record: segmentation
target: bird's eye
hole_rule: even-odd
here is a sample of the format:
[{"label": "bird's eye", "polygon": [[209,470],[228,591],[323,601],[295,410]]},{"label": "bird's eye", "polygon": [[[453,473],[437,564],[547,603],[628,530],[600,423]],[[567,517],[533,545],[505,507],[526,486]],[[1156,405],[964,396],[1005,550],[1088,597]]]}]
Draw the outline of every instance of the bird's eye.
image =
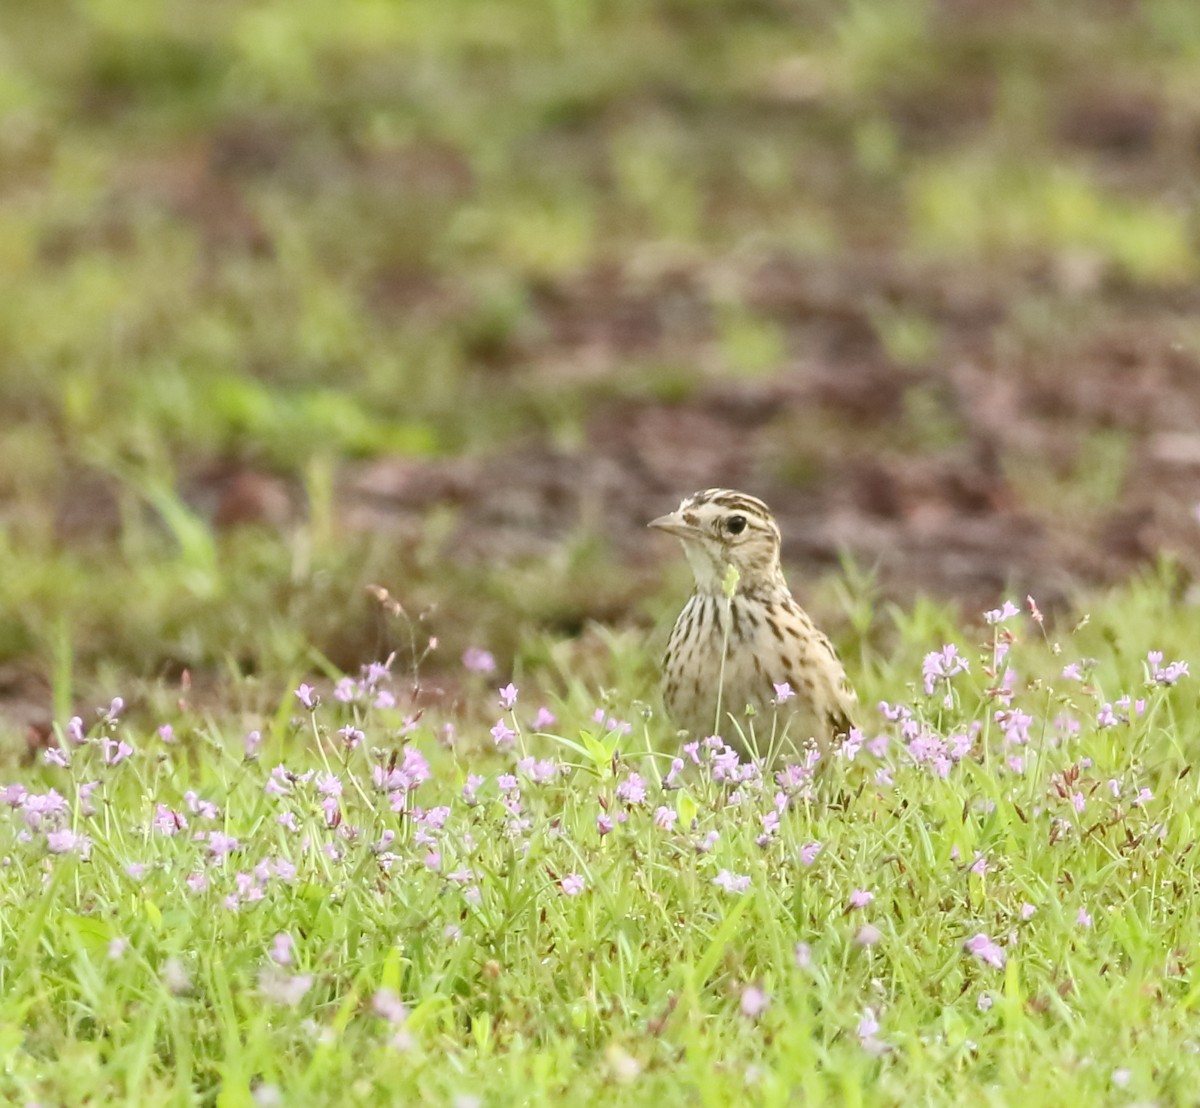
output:
[{"label": "bird's eye", "polygon": [[741,533],[745,530],[747,523],[746,517],[742,515],[734,515],[727,518],[725,526],[727,531],[731,534],[736,535]]}]

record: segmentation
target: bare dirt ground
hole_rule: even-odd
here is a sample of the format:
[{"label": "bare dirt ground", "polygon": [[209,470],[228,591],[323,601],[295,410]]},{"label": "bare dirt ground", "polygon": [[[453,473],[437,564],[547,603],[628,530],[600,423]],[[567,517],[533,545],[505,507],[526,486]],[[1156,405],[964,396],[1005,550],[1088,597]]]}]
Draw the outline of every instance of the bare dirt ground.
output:
[{"label": "bare dirt ground", "polygon": [[[693,489],[719,485],[743,487],[764,497],[780,518],[788,561],[802,571],[829,570],[843,552],[876,574],[885,595],[901,599],[925,592],[978,610],[1012,587],[1054,605],[1082,586],[1116,581],[1165,554],[1194,569],[1200,546],[1200,362],[1174,338],[1180,320],[1200,307],[1200,292],[1159,300],[1107,289],[1091,290],[1078,334],[1066,327],[1051,345],[1011,354],[1001,343],[1014,290],[986,288],[960,274],[892,269],[886,259],[838,270],[806,270],[783,259],[767,259],[748,276],[755,305],[786,329],[795,358],[783,373],[758,381],[711,380],[697,368],[696,384],[682,400],[614,398],[589,412],[580,445],[566,450],[535,438],[485,456],[425,463],[384,459],[347,470],[341,498],[350,527],[412,529],[430,507],[450,505],[459,511],[457,550],[467,559],[536,554],[582,528],[599,531],[624,558],[637,562],[662,555],[662,546],[647,541],[643,523]],[[701,288],[678,283],[632,291],[610,273],[598,284],[549,294],[549,346],[512,355],[549,364],[603,362],[664,351],[703,363],[709,305]],[[920,307],[942,334],[939,356],[927,365],[903,369],[888,361],[867,319],[868,306],[884,301]],[[1062,295],[1052,276],[1034,274],[1022,281],[1021,296]],[[693,332],[678,332],[681,297]],[[1114,470],[1096,481],[1096,468]]]}]

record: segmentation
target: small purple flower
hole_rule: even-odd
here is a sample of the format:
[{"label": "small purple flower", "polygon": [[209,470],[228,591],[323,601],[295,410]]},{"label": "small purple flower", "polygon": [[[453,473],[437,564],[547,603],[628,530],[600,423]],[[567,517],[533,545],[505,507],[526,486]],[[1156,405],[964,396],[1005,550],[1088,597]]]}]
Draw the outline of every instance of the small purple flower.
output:
[{"label": "small purple flower", "polygon": [[1000,609],[989,610],[984,613],[984,619],[989,625],[993,625],[1004,622],[1020,614],[1020,609],[1010,601],[1006,600]]},{"label": "small purple flower", "polygon": [[1083,928],[1091,928],[1093,922],[1091,914],[1087,912],[1085,908],[1081,906],[1077,911],[1076,920],[1076,924]]},{"label": "small purple flower", "polygon": [[258,993],[267,1001],[286,1007],[293,1008],[297,1006],[312,986],[313,980],[312,975],[289,975],[278,969],[268,969],[259,974]]},{"label": "small purple flower", "polygon": [[244,736],[243,745],[244,757],[249,760],[257,759],[262,742],[262,736],[260,730],[252,730]]},{"label": "small purple flower", "polygon": [[185,879],[185,883],[191,892],[197,895],[207,890],[209,886],[209,881],[207,876],[201,872],[196,872],[191,874]]},{"label": "small purple flower", "polygon": [[848,899],[848,909],[860,909],[865,907],[871,903],[875,898],[875,894],[870,891],[862,889],[855,889],[851,893]]},{"label": "small purple flower", "polygon": [[167,723],[160,726],[157,730],[158,737],[165,745],[172,745],[175,741],[173,726]]},{"label": "small purple flower", "polygon": [[1156,684],[1166,687],[1176,684],[1182,677],[1190,675],[1189,666],[1186,661],[1173,661],[1162,667],[1163,652],[1159,651],[1150,651],[1147,656],[1150,673],[1150,679]]},{"label": "small purple flower", "polygon": [[511,711],[515,706],[518,695],[518,688],[511,682],[499,689],[499,700],[503,709]]},{"label": "small purple flower", "polygon": [[1028,921],[1036,913],[1037,909],[1035,905],[1025,902],[1020,906],[1020,916],[1023,921]]},{"label": "small purple flower", "polygon": [[945,644],[941,651],[934,651],[925,656],[922,668],[925,693],[931,696],[939,682],[949,683],[950,679],[969,670],[969,664],[966,658],[960,655],[955,644]]},{"label": "small purple flower", "polygon": [[208,844],[209,854],[215,859],[219,861],[240,849],[241,845],[238,839],[218,830],[214,830],[204,834]]},{"label": "small purple flower", "polygon": [[395,1025],[400,1025],[407,1019],[408,1013],[407,1009],[395,992],[387,988],[378,989],[372,999],[372,1010],[380,1017]]},{"label": "small purple flower", "polygon": [[865,740],[861,730],[851,727],[839,749],[838,754],[849,762],[854,762],[859,750],[863,747]]},{"label": "small purple flower", "polygon": [[114,767],[120,764],[134,753],[133,748],[123,740],[117,740],[107,737],[102,740],[103,744],[103,755],[105,764]]},{"label": "small purple flower", "polygon": [[47,845],[50,853],[55,854],[77,853],[85,859],[89,857],[92,843],[88,836],[67,829],[51,830],[47,836]]},{"label": "small purple flower", "polygon": [[44,763],[49,766],[54,766],[60,768],[67,768],[70,763],[69,757],[65,750],[56,746],[47,748],[43,755]]},{"label": "small purple flower", "polygon": [[275,935],[271,942],[269,956],[273,962],[281,966],[289,966],[293,964],[294,958],[294,941],[289,933],[281,932]]},{"label": "small purple flower", "polygon": [[560,883],[561,889],[564,895],[571,897],[579,896],[585,890],[585,883],[583,877],[576,873],[570,873],[563,877]]},{"label": "small purple flower", "polygon": [[477,793],[478,789],[485,783],[485,778],[476,774],[468,774],[467,779],[462,788],[462,795],[464,800],[468,805],[473,806],[478,803]]},{"label": "small purple flower", "polygon": [[616,793],[617,797],[629,806],[635,806],[644,803],[646,798],[646,785],[644,779],[634,771],[617,786]]},{"label": "small purple flower", "polygon": [[26,788],[22,785],[18,784],[11,784],[4,787],[2,794],[3,802],[8,804],[12,808],[18,808],[22,807],[28,795]]},{"label": "small purple flower", "polygon": [[967,951],[973,954],[986,964],[996,969],[1003,969],[1006,962],[1006,953],[997,943],[984,933],[982,932],[965,941],[964,946]]},{"label": "small purple flower", "polygon": [[543,706],[539,708],[531,727],[536,731],[544,731],[553,726],[557,723],[557,717],[547,707]]},{"label": "small purple flower", "polygon": [[111,939],[107,947],[107,955],[110,960],[115,961],[120,960],[124,955],[129,945],[129,939],[122,937],[116,937]]},{"label": "small purple flower", "polygon": [[601,836],[609,834],[613,829],[614,824],[612,818],[606,813],[602,812],[597,815],[596,823],[598,832]]},{"label": "small purple flower", "polygon": [[157,803],[155,811],[155,815],[152,822],[153,829],[168,836],[173,836],[188,827],[188,820],[183,814],[172,810],[162,803]]},{"label": "small purple flower", "polygon": [[756,1019],[761,1016],[769,1005],[770,999],[767,993],[759,986],[751,984],[744,987],[741,994],[739,1007],[742,1015],[749,1019]]},{"label": "small purple flower", "polygon": [[982,992],[977,999],[977,1007],[980,1012],[988,1012],[993,1006],[993,998],[988,992]]},{"label": "small purple flower", "polygon": [[726,869],[721,869],[717,876],[713,878],[712,883],[727,893],[733,894],[745,892],[750,887],[751,879],[749,875],[737,875]]},{"label": "small purple flower", "polygon": [[314,688],[306,683],[302,683],[295,691],[294,695],[307,710],[314,712],[319,705],[320,699]]},{"label": "small purple flower", "polygon": [[986,855],[981,852],[976,854],[976,857],[969,868],[970,872],[982,877],[989,871],[990,867]]},{"label": "small purple flower", "polygon": [[871,947],[877,945],[882,939],[882,932],[875,926],[869,923],[865,923],[859,927],[854,940],[857,945],[864,947]]},{"label": "small purple flower", "polygon": [[654,817],[654,823],[660,830],[670,831],[674,826],[678,817],[677,813],[674,809],[664,806],[660,806],[655,810]]},{"label": "small purple flower", "polygon": [[818,841],[811,841],[802,845],[799,851],[799,857],[802,864],[809,867],[813,865],[817,857],[823,848],[823,844]]},{"label": "small purple flower", "polygon": [[1062,678],[1079,682],[1085,681],[1085,675],[1081,663],[1071,663],[1064,667],[1062,671]]},{"label": "small purple flower", "polygon": [[806,942],[800,941],[795,944],[794,951],[794,963],[797,968],[802,969],[807,969],[811,967],[812,961],[812,954],[810,945]]},{"label": "small purple flower", "polygon": [[501,749],[506,749],[510,747],[516,738],[516,732],[503,720],[498,720],[492,728],[490,732],[497,747]]},{"label": "small purple flower", "polygon": [[463,654],[461,660],[463,665],[467,670],[484,674],[489,674],[495,671],[496,665],[493,655],[489,652],[477,647],[470,647]]},{"label": "small purple flower", "polygon": [[795,693],[790,684],[786,682],[780,683],[773,683],[775,698],[774,703],[781,704],[785,703],[794,697]]},{"label": "small purple flower", "polygon": [[67,725],[66,732],[68,739],[76,745],[82,745],[87,741],[82,719],[78,716],[74,716],[69,721]]}]

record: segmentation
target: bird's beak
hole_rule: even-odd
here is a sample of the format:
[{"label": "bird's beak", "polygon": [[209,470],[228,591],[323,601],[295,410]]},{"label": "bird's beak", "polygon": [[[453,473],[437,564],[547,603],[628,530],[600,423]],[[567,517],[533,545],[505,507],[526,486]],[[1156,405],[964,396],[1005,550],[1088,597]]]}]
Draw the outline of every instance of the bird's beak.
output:
[{"label": "bird's beak", "polygon": [[662,531],[680,538],[690,537],[696,533],[696,528],[685,521],[680,513],[676,511],[659,517],[649,522],[648,527]]}]

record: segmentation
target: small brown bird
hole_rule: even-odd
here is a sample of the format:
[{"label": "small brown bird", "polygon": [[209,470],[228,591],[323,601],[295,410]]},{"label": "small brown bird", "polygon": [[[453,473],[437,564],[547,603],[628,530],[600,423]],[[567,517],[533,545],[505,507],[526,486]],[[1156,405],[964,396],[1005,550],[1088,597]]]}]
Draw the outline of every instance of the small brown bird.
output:
[{"label": "small brown bird", "polygon": [[[830,641],[793,598],[780,568],[780,531],[768,507],[757,498],[731,490],[710,488],[685,498],[677,510],[652,521],[649,526],[679,537],[695,577],[695,589],[674,625],[664,660],[664,702],[673,723],[698,738],[715,733],[746,753],[768,754],[774,716],[775,747],[795,748],[811,737],[824,745],[832,735],[848,730],[857,699]],[[745,718],[747,705],[756,711],[754,750],[750,750],[750,727]],[[778,687],[787,684],[794,695]]]}]

